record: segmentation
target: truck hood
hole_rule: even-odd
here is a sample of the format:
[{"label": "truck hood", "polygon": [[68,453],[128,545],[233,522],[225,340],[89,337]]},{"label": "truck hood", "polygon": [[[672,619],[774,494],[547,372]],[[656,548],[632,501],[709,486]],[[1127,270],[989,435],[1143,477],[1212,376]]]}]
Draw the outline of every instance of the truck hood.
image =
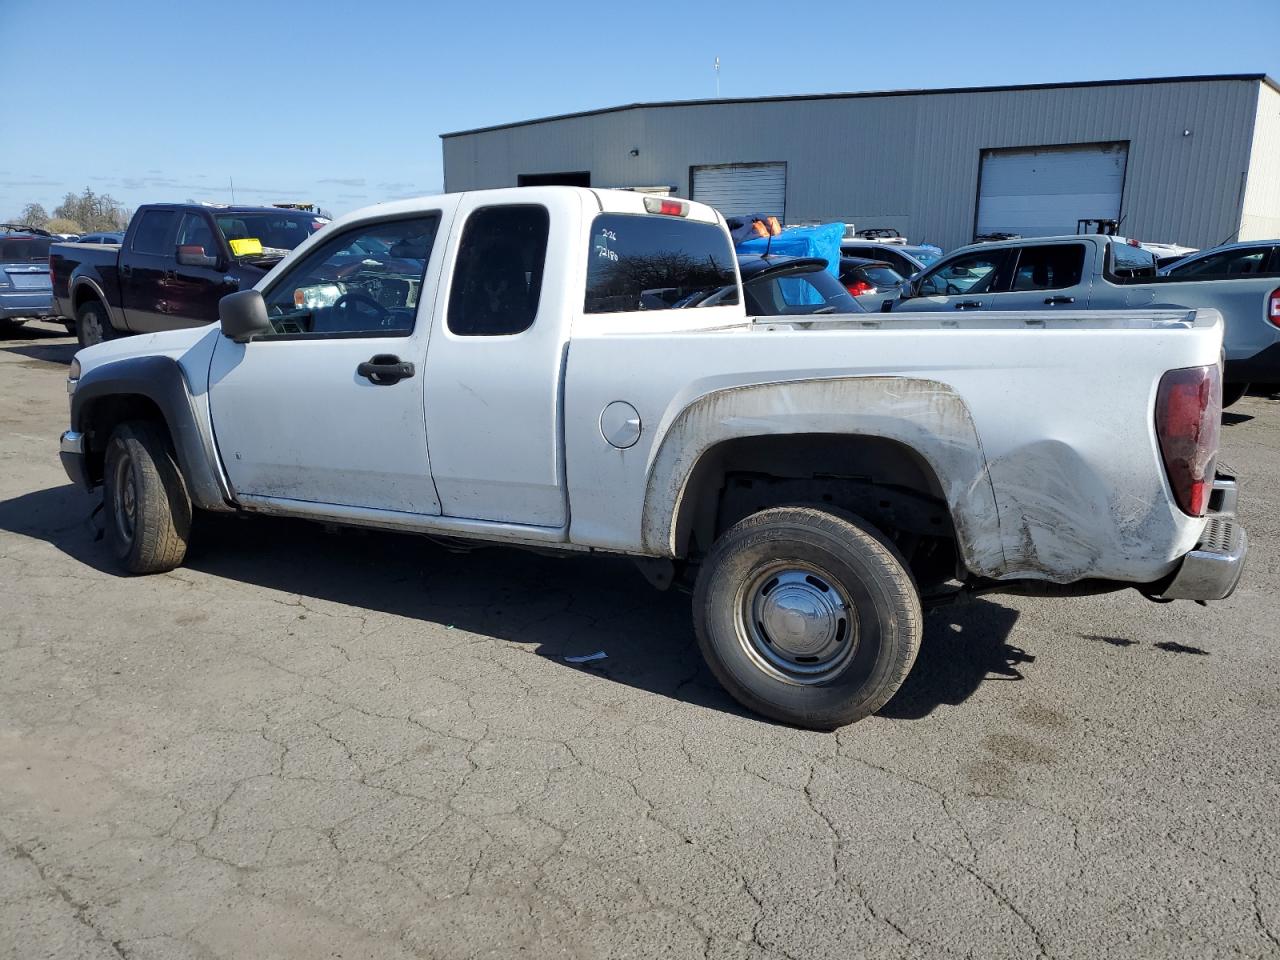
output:
[{"label": "truck hood", "polygon": [[194,353],[207,354],[212,348],[212,342],[221,334],[217,323],[203,326],[123,337],[82,349],[75,355],[80,364],[82,375],[103,364],[123,359],[147,356],[167,356],[182,363],[185,358]]}]

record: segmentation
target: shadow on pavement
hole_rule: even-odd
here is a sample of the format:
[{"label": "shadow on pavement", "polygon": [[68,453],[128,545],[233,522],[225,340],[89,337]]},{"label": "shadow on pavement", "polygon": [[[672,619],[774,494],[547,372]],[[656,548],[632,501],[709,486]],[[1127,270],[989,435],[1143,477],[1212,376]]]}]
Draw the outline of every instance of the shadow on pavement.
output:
[{"label": "shadow on pavement", "polygon": [[[700,706],[750,717],[723,691],[703,663],[692,634],[690,598],[681,592],[653,590],[629,561],[620,558],[549,556],[495,546],[456,553],[423,537],[373,531],[333,530],[307,521],[204,515],[199,516],[185,567],[239,583],[440,625],[517,644],[569,668]],[[879,714],[892,719],[920,719],[941,705],[963,704],[987,679],[1021,679],[1020,666],[1035,659],[1005,642],[1017,619],[1017,612],[984,599],[928,614],[921,652],[908,681]],[[103,542],[93,539],[100,522],[89,515],[101,500],[69,484],[0,502],[0,529],[48,541],[77,561],[114,576],[118,572]],[[564,657],[588,655],[604,649],[607,659],[580,666],[565,663]]]},{"label": "shadow on pavement", "polygon": [[9,353],[54,364],[69,365],[79,347],[75,340],[68,340],[68,333],[60,327],[38,326],[24,324],[0,337],[0,350]]}]

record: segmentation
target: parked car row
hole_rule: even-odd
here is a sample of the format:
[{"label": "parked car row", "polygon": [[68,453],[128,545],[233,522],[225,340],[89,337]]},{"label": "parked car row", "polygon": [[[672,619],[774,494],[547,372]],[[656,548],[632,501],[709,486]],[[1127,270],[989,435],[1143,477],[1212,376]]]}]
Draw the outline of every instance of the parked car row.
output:
[{"label": "parked car row", "polygon": [[1090,235],[998,241],[962,247],[899,286],[896,297],[885,298],[880,309],[896,313],[983,310],[1165,309],[1170,308],[1216,309],[1225,320],[1224,403],[1231,404],[1245,394],[1251,382],[1280,382],[1280,260],[1276,260],[1279,242],[1234,245],[1228,249],[1198,252],[1159,272],[1154,253],[1123,237]]}]

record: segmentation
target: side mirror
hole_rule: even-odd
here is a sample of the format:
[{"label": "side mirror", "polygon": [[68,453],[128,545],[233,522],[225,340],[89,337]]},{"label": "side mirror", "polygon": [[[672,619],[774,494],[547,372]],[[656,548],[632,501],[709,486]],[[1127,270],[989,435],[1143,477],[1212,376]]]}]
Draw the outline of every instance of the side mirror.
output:
[{"label": "side mirror", "polygon": [[236,342],[243,343],[249,341],[252,337],[270,332],[273,328],[268,318],[265,302],[259,291],[252,289],[229,294],[220,299],[218,306],[220,323],[222,334]]},{"label": "side mirror", "polygon": [[206,255],[204,247],[199,245],[181,245],[176,248],[176,258],[179,265],[187,266],[216,268],[219,264],[219,257]]}]

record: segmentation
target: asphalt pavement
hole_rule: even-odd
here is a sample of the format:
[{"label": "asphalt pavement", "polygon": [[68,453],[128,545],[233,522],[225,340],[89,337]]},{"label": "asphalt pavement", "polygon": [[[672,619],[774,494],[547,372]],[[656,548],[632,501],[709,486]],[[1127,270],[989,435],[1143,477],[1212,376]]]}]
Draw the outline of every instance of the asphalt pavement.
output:
[{"label": "asphalt pavement", "polygon": [[[1280,595],[1280,403],[1249,396],[1227,414],[1222,456],[1243,480],[1241,511],[1253,548],[1236,596],[1215,605],[1154,604],[1131,592],[1084,599],[989,598],[929,614],[922,654],[903,691],[878,715],[832,735],[796,730],[746,715],[714,683],[694,648],[687,596],[656,591],[624,560],[560,559],[492,547],[459,554],[423,539],[261,519],[204,518],[186,565],[172,574],[136,579],[117,574],[97,533],[96,501],[67,483],[55,447],[68,415],[64,376],[75,346],[58,328],[35,323],[0,343],[0,958],[596,958],[1194,958],[1280,956]],[[600,652],[608,658],[574,666],[564,658]]]}]

